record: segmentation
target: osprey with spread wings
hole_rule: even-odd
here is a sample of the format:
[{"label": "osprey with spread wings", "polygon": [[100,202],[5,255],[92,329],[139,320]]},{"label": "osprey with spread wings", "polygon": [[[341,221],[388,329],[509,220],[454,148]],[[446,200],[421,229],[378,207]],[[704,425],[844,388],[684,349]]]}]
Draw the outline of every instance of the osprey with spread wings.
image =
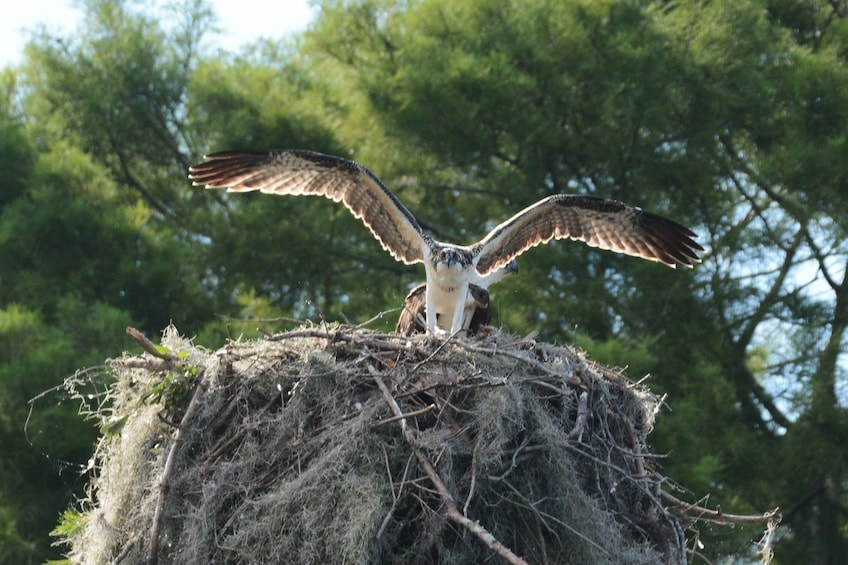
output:
[{"label": "osprey with spread wings", "polygon": [[322,196],[343,204],[366,225],[385,250],[397,260],[406,264],[423,263],[425,268],[426,330],[432,334],[445,331],[458,332],[468,320],[466,309],[470,286],[487,288],[492,273],[507,268],[516,257],[530,248],[554,239],[583,240],[587,245],[663,263],[671,267],[692,267],[703,248],[694,241],[697,235],[678,223],[617,201],[590,196],[558,194],[547,197],[524,209],[496,227],[479,242],[466,246],[436,241],[424,231],[411,213],[369,169],[350,160],[305,150],[284,150],[271,152],[226,151],[205,155],[206,162],[188,168],[193,185],[239,192],[258,191],[269,194]]}]

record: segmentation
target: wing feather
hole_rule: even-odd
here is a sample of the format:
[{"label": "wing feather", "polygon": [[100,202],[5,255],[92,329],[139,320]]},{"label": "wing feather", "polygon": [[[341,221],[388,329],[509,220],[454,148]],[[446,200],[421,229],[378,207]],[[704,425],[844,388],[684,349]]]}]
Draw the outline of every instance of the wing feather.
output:
[{"label": "wing feather", "polygon": [[699,259],[697,252],[704,250],[694,239],[698,236],[687,228],[673,221],[614,200],[588,196],[560,194],[548,197],[526,208],[495,228],[481,241],[472,247],[472,253],[478,257],[477,270],[482,276],[503,266],[526,250],[554,239],[568,239],[582,241],[590,246],[660,262],[674,268],[679,265],[691,268]]},{"label": "wing feather", "polygon": [[426,283],[422,283],[413,288],[407,295],[404,301],[404,305],[395,328],[395,332],[399,334],[408,336],[414,333],[426,333]]},{"label": "wing feather", "polygon": [[409,264],[424,261],[425,248],[432,247],[432,240],[422,229],[414,217],[373,173],[360,164],[341,158],[305,150],[266,152],[229,151],[205,155],[206,162],[189,167],[189,177],[195,186],[203,186],[209,189],[224,188],[234,192],[260,191],[264,193],[282,195],[309,195],[322,196],[343,204],[366,225],[385,250],[397,260]]}]

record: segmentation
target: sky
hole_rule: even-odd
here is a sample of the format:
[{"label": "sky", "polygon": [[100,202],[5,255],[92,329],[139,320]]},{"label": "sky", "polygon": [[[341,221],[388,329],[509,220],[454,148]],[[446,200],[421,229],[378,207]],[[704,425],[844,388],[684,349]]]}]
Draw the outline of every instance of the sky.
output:
[{"label": "sky", "polygon": [[[212,7],[218,19],[217,26],[223,32],[207,37],[207,44],[229,51],[236,51],[241,46],[253,42],[259,38],[278,38],[290,33],[303,30],[310,22],[316,10],[309,4],[309,0],[206,0]],[[13,2],[3,10],[3,16],[0,20],[0,69],[21,62],[25,44],[39,24],[44,24],[49,32],[64,36],[73,32],[82,16],[81,11],[75,7],[75,0],[26,0]]]}]

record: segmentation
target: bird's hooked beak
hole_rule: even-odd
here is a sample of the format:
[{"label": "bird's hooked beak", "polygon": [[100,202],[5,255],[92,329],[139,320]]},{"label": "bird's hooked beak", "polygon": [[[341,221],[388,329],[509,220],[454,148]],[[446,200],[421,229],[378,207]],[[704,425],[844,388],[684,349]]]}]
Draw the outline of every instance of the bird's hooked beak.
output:
[{"label": "bird's hooked beak", "polygon": [[459,249],[446,248],[441,250],[437,256],[434,263],[437,270],[438,270],[444,267],[461,269],[467,266],[471,263],[471,258],[461,250]]}]

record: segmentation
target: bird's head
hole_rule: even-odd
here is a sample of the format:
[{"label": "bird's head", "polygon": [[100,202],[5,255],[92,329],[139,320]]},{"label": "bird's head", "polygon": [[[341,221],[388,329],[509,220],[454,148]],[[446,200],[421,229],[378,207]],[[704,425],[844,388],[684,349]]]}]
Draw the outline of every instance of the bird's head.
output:
[{"label": "bird's head", "polygon": [[454,247],[442,247],[433,257],[433,264],[436,270],[438,271],[444,268],[449,268],[460,271],[469,267],[472,263],[472,255],[470,251]]}]

